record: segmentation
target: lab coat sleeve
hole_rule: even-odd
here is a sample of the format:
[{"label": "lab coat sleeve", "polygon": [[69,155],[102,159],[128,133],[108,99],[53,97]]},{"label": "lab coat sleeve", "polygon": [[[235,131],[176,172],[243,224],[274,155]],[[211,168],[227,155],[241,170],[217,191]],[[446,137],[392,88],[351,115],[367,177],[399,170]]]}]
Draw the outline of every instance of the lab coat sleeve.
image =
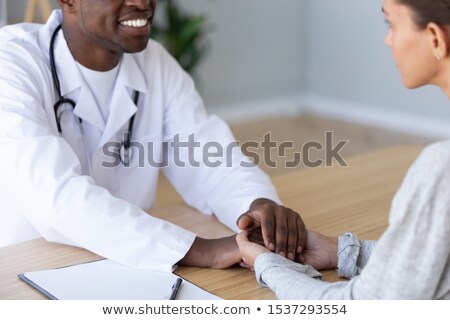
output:
[{"label": "lab coat sleeve", "polygon": [[0,54],[0,147],[2,151],[0,162],[1,183],[8,186],[15,199],[7,201],[18,206],[20,201],[28,203],[26,217],[37,230],[48,240],[82,247],[102,256],[126,265],[141,268],[169,271],[187,252],[195,239],[195,235],[168,222],[151,217],[138,207],[115,197],[107,190],[96,185],[91,177],[81,175],[79,160],[68,144],[53,132],[44,109],[43,100],[42,84],[49,80],[49,75],[45,62],[35,59],[31,54],[17,46],[14,53],[1,49]]},{"label": "lab coat sleeve", "polygon": [[[249,159],[242,154],[240,148],[228,126],[222,120],[215,116],[208,116],[205,110],[203,102],[196,90],[192,80],[167,53],[162,57],[167,70],[163,79],[165,95],[164,128],[164,141],[176,144],[169,147],[169,166],[164,169],[165,174],[187,203],[202,212],[208,214],[215,213],[219,220],[233,230],[238,231],[236,223],[238,217],[249,210],[251,203],[258,198],[266,198],[281,203],[276,191],[271,182],[270,178]],[[187,143],[191,139],[190,143],[181,147],[176,146],[177,141]]]}]

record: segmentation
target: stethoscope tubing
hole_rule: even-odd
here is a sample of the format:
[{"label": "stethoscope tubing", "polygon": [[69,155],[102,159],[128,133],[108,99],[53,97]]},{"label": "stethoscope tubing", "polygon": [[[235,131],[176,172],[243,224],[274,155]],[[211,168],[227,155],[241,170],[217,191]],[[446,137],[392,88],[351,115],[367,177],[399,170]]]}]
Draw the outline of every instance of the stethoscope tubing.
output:
[{"label": "stethoscope tubing", "polygon": [[[62,24],[59,24],[52,34],[49,51],[50,64],[53,81],[58,96],[58,100],[53,107],[58,132],[61,136],[62,134],[61,117],[65,110],[59,113],[60,109],[63,105],[71,105],[72,111],[76,108],[76,103],[70,99],[62,96],[61,87],[57,71],[54,50],[55,43],[58,33],[62,28]],[[129,121],[128,130],[125,134],[125,138],[121,146],[122,152],[120,153],[121,161],[125,166],[129,166],[131,158],[130,155],[131,142],[133,133],[135,118],[134,114]],[[140,91],[135,91],[133,99],[135,105],[138,107]],[[79,121],[81,134],[84,135],[82,118],[77,117],[78,121]],[[85,146],[86,156],[88,156],[86,144]],[[83,142],[85,145],[84,139]],[[88,162],[90,164],[89,159]]]}]

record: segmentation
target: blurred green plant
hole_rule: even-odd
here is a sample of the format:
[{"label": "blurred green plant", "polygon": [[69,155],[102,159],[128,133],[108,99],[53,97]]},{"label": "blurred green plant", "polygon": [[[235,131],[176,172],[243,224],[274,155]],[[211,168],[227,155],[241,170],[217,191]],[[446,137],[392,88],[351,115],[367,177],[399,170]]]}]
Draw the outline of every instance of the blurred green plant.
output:
[{"label": "blurred green plant", "polygon": [[206,35],[211,29],[207,24],[207,19],[205,15],[200,15],[184,12],[176,0],[158,0],[158,10],[162,10],[163,18],[154,20],[151,37],[162,44],[173,56],[187,72],[194,76],[196,68],[208,52],[209,48],[206,39]]}]

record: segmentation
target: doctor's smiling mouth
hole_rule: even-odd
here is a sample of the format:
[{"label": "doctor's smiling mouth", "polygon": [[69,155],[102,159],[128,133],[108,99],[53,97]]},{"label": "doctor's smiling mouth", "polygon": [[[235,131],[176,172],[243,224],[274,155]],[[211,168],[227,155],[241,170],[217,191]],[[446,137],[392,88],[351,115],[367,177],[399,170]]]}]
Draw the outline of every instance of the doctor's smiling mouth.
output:
[{"label": "doctor's smiling mouth", "polygon": [[152,20],[153,20],[154,12],[150,7],[149,9],[142,12],[135,12],[127,14],[120,18],[119,19],[119,29],[127,36],[139,36],[143,37],[148,40],[151,28]]},{"label": "doctor's smiling mouth", "polygon": [[98,44],[119,53],[137,53],[143,51],[147,47],[156,10],[157,4],[157,0],[131,0],[127,1],[121,0],[112,0],[110,1],[80,2],[80,6],[81,16],[86,29],[99,41]]}]

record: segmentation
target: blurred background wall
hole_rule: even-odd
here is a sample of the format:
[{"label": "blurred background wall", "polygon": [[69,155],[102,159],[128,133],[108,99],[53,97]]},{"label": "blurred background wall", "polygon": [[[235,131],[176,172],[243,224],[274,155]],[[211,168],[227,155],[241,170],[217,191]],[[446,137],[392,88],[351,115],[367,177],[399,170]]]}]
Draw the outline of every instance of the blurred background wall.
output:
[{"label": "blurred background wall", "polygon": [[304,45],[307,37],[305,30],[307,26],[305,16],[308,1],[294,0],[191,0],[182,2],[185,7],[196,12],[207,13],[214,29],[209,38],[212,46],[212,51],[200,69],[201,78],[204,84],[204,97],[208,105],[215,106],[269,98],[297,93],[307,85],[307,52]]},{"label": "blurred background wall", "polygon": [[[404,89],[389,50],[382,42],[387,31],[380,8],[383,1],[362,0],[189,0],[178,2],[187,11],[206,14],[213,29],[208,37],[211,45],[211,51],[198,69],[199,78],[198,85],[209,110],[232,120],[246,119],[268,115],[287,114],[298,114],[309,112],[431,136],[450,137],[450,110],[447,98],[436,88],[428,87],[413,91]],[[10,22],[21,21],[25,8],[26,0],[8,0],[8,17]]]},{"label": "blurred background wall", "polygon": [[321,110],[339,116],[349,117],[395,128],[403,129],[418,133],[422,132],[450,137],[450,108],[449,101],[439,89],[434,87],[427,87],[415,90],[404,89],[389,48],[383,42],[388,29],[381,13],[382,0],[312,0],[307,2],[307,39],[305,48],[307,52],[307,85],[304,91],[311,98],[309,103],[312,109]]},{"label": "blurred background wall", "polygon": [[[24,16],[27,4],[27,0],[6,0],[7,4],[8,15],[8,19],[9,23],[17,23],[22,21]],[[49,0],[50,3],[56,8],[57,4],[57,0]]]}]

